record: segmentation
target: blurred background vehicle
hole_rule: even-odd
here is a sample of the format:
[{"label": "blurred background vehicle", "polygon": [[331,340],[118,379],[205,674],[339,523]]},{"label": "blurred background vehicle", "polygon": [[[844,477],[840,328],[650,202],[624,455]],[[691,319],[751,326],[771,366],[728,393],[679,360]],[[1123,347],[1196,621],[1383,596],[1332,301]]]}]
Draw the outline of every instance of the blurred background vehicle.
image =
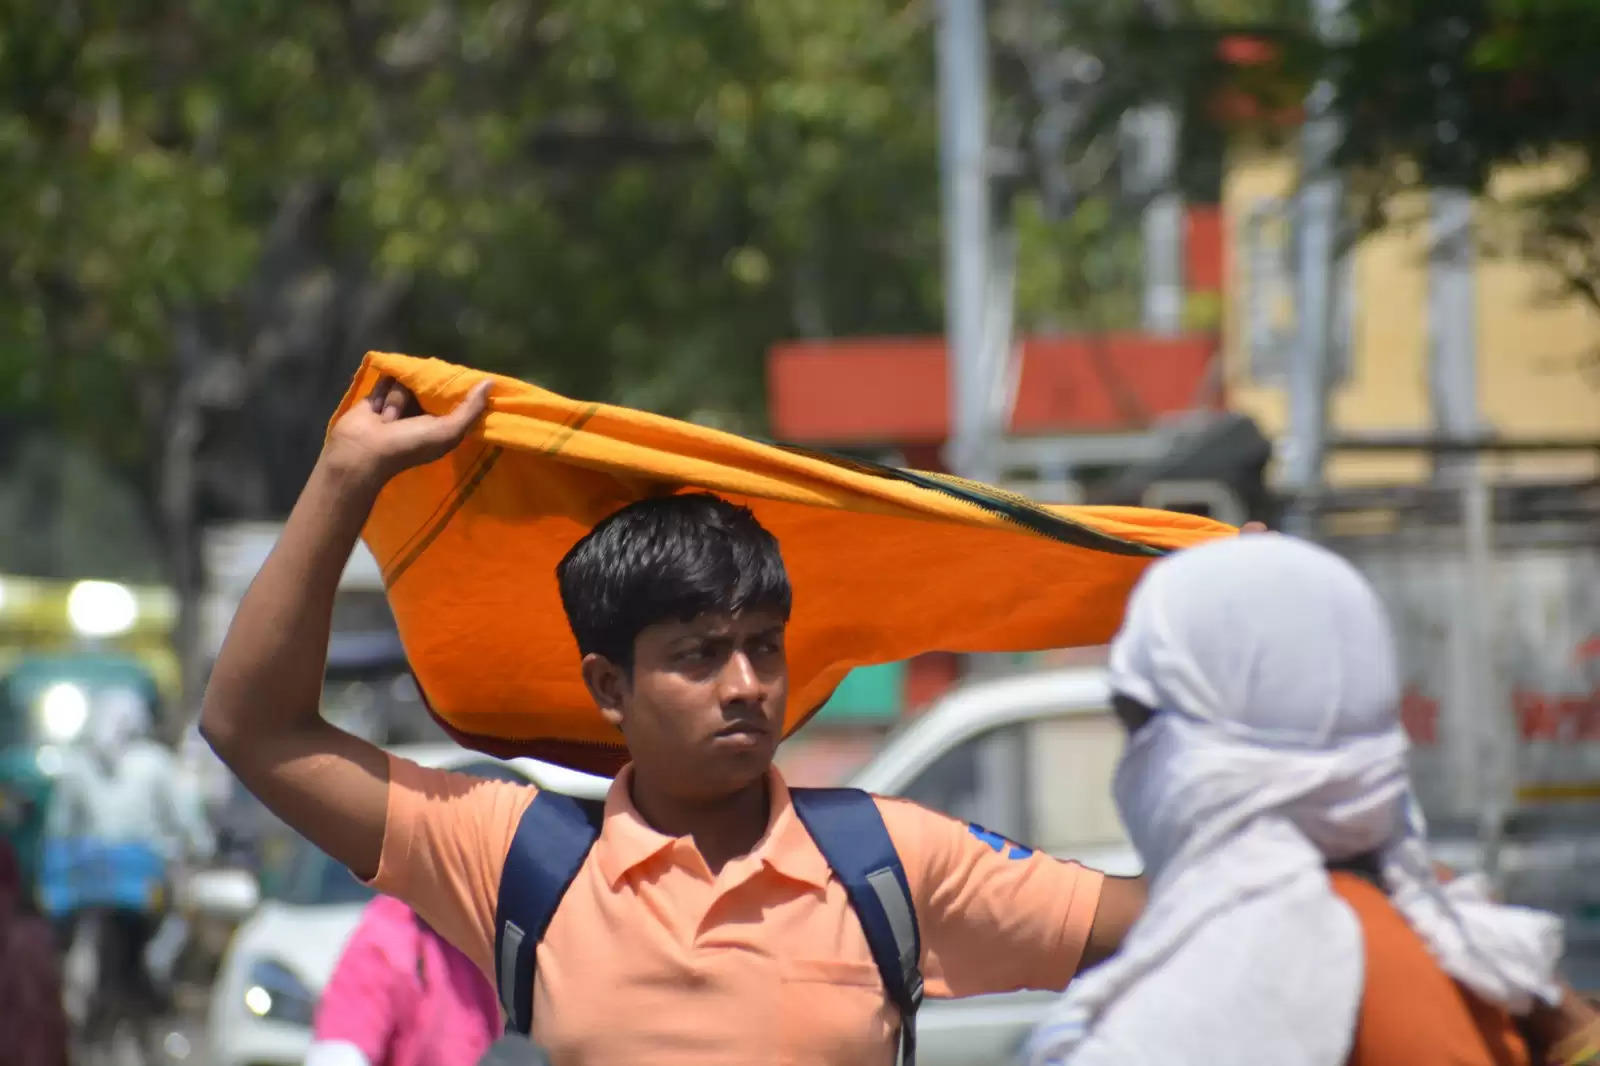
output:
[{"label": "blurred background vehicle", "polygon": [[114,690],[136,691],[153,706],[160,705],[161,691],[150,661],[112,650],[79,650],[15,654],[7,665],[0,665],[0,828],[16,849],[22,864],[24,884],[29,899],[34,895],[47,813],[50,805],[53,781],[65,766],[67,749],[82,737],[97,699]]},{"label": "blurred background vehicle", "polygon": [[[339,864],[298,837],[280,890],[265,897],[233,938],[219,968],[207,1015],[208,1061],[213,1066],[299,1066],[309,1046],[315,1005],[371,893]],[[446,744],[398,748],[396,752],[421,763],[497,779],[521,781],[584,798],[603,798],[609,781],[534,760],[498,761]]]},{"label": "blurred background vehicle", "polygon": [[[1111,797],[1111,778],[1122,747],[1122,729],[1110,707],[1110,692],[1102,669],[1080,667],[1036,672],[973,683],[954,690],[891,739],[850,783],[875,793],[902,796],[1060,857],[1077,860],[1110,873],[1126,876],[1140,873],[1141,864],[1125,835]],[[1056,996],[1050,993],[1025,992],[950,1000],[927,999],[918,1014],[918,1061],[933,1066],[970,1066],[1008,1061]]]}]

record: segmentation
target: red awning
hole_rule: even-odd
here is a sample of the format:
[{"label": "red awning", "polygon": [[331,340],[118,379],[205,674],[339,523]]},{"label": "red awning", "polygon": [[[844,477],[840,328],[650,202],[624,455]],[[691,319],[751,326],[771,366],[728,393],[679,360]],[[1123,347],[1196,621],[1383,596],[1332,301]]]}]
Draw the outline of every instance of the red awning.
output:
[{"label": "red awning", "polygon": [[[784,343],[772,348],[768,361],[769,406],[774,436],[789,442],[836,446],[937,444],[948,435],[947,371],[942,337],[860,338]],[[1163,339],[1133,332],[1093,336],[1033,337],[1022,341],[1022,372],[1010,431],[1019,434],[1132,431],[1144,428],[1156,419],[1217,398],[1206,394],[1207,377],[1217,344],[1210,334]]]}]

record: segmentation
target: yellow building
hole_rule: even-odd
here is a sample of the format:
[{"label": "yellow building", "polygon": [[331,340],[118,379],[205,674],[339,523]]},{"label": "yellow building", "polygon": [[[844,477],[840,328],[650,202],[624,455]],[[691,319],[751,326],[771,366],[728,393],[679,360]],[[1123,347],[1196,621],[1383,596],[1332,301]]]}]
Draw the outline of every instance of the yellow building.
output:
[{"label": "yellow building", "polygon": [[[1600,314],[1579,298],[1562,294],[1551,268],[1524,257],[1518,249],[1526,226],[1514,202],[1562,180],[1562,168],[1549,165],[1499,172],[1476,206],[1477,393],[1481,420],[1486,432],[1507,438],[1600,438]],[[1420,192],[1393,202],[1388,225],[1364,238],[1337,271],[1336,384],[1329,413],[1329,434],[1425,433],[1432,423],[1428,390],[1428,241],[1426,196]],[[1288,213],[1295,187],[1296,165],[1292,155],[1245,149],[1234,158],[1224,183],[1223,208],[1230,260],[1223,323],[1225,368],[1230,406],[1255,418],[1270,438],[1286,430],[1288,404],[1283,372],[1294,323]],[[1331,453],[1326,472],[1332,486],[1408,482],[1425,477],[1430,466],[1425,455]],[[1600,477],[1600,461],[1592,452],[1497,457],[1489,461],[1491,477]]]}]

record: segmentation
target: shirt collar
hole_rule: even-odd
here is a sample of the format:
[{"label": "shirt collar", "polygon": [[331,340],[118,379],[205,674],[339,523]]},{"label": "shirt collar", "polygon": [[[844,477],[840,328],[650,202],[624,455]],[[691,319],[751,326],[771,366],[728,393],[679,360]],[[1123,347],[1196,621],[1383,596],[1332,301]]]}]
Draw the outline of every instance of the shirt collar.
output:
[{"label": "shirt collar", "polygon": [[[607,793],[603,825],[595,856],[601,873],[614,891],[629,872],[673,845],[677,840],[652,828],[637,811],[630,794],[632,771],[631,763],[618,774]],[[775,766],[768,771],[770,807],[766,831],[749,856],[783,876],[816,887],[824,887],[830,875],[829,867],[794,810],[788,786]]]}]

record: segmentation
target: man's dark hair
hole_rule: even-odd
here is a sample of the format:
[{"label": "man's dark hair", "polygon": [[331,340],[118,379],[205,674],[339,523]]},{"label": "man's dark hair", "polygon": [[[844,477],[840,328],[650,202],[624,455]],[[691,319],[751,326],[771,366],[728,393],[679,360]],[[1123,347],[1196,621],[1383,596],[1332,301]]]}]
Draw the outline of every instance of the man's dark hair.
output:
[{"label": "man's dark hair", "polygon": [[737,613],[749,609],[774,609],[788,619],[793,596],[777,541],[748,510],[708,493],[654,497],[630,504],[601,521],[572,548],[555,569],[564,608],[581,653],[596,653],[631,671],[635,639],[644,628],[664,621],[687,621],[707,612]]}]

